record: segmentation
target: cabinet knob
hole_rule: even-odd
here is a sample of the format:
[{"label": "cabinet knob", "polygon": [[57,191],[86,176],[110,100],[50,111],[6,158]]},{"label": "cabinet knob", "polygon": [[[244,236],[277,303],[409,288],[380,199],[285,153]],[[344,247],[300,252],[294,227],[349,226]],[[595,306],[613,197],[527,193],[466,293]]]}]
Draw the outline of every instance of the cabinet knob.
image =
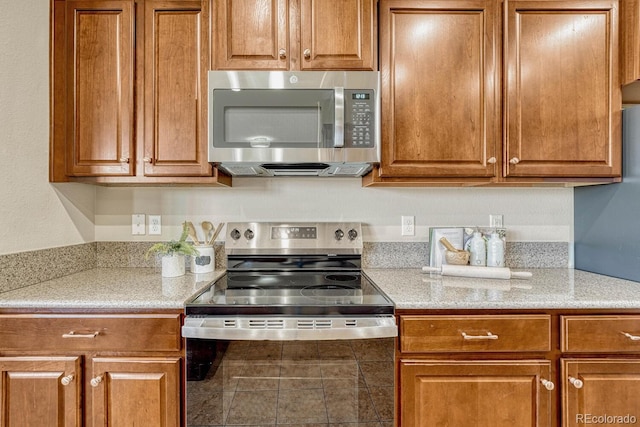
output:
[{"label": "cabinet knob", "polygon": [[61,379],[60,381],[63,386],[67,386],[68,385],[72,382],[74,378],[74,374],[70,374],[62,378]]},{"label": "cabinet knob", "polygon": [[305,49],[303,52],[304,58],[308,60],[311,58],[311,53],[310,49]]},{"label": "cabinet knob", "polygon": [[95,377],[90,380],[90,385],[95,388],[96,387],[98,387],[103,380],[103,376],[101,375]]},{"label": "cabinet knob", "polygon": [[118,160],[122,163],[129,163],[129,158],[123,157],[122,157]]},{"label": "cabinet knob", "polygon": [[552,381],[542,378],[540,381],[547,390],[551,391],[555,389],[555,385]]},{"label": "cabinet knob", "polygon": [[490,157],[487,161],[487,163],[491,164],[495,164],[497,161],[498,160],[494,157]]},{"label": "cabinet knob", "polygon": [[510,163],[514,165],[518,164],[520,161],[520,159],[516,157],[512,157],[514,158],[510,159],[509,163]]},{"label": "cabinet knob", "polygon": [[583,381],[577,378],[569,376],[568,379],[569,382],[577,389],[581,389],[583,386]]},{"label": "cabinet knob", "polygon": [[284,49],[280,49],[279,51],[279,55],[280,59],[285,59],[286,57],[286,50]]},{"label": "cabinet knob", "polygon": [[143,162],[148,163],[152,163],[153,159],[149,157],[144,157],[143,160]]}]

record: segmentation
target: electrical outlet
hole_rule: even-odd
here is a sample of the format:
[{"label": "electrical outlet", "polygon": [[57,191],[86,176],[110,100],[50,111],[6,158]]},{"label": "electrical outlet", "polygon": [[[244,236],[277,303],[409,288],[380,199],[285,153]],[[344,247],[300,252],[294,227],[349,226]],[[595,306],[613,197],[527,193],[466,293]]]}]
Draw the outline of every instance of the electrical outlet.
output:
[{"label": "electrical outlet", "polygon": [[132,235],[144,235],[146,234],[145,227],[145,215],[143,214],[133,214],[132,217]]},{"label": "electrical outlet", "polygon": [[401,217],[402,229],[401,234],[404,236],[411,236],[415,235],[415,217],[413,216],[403,216]]},{"label": "electrical outlet", "polygon": [[502,228],[503,226],[503,215],[496,215],[490,214],[489,217],[490,227],[493,228]]},{"label": "electrical outlet", "polygon": [[149,235],[160,235],[162,234],[161,227],[161,215],[149,215]]}]

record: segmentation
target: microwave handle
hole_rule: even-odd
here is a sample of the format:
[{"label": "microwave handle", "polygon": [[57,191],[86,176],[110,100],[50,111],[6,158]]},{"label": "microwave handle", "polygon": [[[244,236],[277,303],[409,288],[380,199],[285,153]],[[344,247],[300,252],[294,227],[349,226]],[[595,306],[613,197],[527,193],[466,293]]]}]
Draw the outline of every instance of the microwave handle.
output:
[{"label": "microwave handle", "polygon": [[335,87],[334,89],[335,109],[334,113],[335,117],[334,138],[334,148],[344,148],[344,87]]}]

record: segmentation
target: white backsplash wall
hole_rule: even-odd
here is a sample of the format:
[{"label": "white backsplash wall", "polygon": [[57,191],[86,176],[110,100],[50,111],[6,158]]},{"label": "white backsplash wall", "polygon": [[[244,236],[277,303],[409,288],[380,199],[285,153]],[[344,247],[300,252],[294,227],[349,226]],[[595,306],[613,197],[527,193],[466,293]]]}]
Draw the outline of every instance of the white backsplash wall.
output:
[{"label": "white backsplash wall", "polygon": [[[242,178],[235,179],[233,188],[184,187],[140,188],[99,187],[96,191],[95,231],[96,241],[150,241],[175,239],[179,235],[181,222],[188,219],[198,226],[203,219],[216,223],[234,221],[361,221],[364,225],[364,240],[368,242],[428,242],[428,228],[434,226],[489,225],[489,214],[502,214],[508,231],[507,240],[514,242],[572,242],[573,208],[573,190],[569,188],[362,188],[360,179],[274,178],[269,179]],[[162,214],[162,236],[132,236],[131,231],[131,217],[133,213]],[[401,215],[415,215],[416,235],[412,237],[401,236]]]}]

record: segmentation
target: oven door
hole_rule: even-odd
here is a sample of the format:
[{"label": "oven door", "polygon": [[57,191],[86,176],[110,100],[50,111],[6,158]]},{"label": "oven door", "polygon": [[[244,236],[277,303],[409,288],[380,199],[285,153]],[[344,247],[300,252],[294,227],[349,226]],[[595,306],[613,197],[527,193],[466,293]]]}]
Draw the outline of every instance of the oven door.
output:
[{"label": "oven door", "polygon": [[379,338],[377,339],[302,341],[248,341],[187,339],[187,387],[186,414],[188,427],[246,425],[364,425],[393,425],[394,415],[394,338]]}]

